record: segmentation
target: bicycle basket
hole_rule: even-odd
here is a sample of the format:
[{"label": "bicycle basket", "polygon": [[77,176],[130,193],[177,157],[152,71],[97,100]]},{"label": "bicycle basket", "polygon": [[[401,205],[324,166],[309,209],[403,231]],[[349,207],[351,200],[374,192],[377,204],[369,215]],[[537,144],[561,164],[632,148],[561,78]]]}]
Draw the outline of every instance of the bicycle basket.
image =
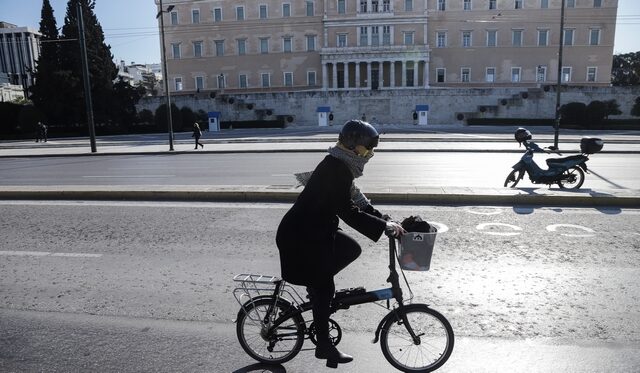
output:
[{"label": "bicycle basket", "polygon": [[437,231],[435,227],[431,226],[429,228],[429,232],[410,232],[402,235],[400,239],[399,262],[401,268],[405,270],[416,271],[426,271],[430,269],[430,264],[434,246]]}]

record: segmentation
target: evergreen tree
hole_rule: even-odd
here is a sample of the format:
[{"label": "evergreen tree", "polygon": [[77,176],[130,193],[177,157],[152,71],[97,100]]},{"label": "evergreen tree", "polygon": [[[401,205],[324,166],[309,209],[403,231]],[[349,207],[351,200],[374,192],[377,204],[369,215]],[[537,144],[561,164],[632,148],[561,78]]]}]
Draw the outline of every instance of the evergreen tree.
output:
[{"label": "evergreen tree", "polygon": [[35,105],[45,116],[45,120],[56,122],[60,121],[63,114],[61,110],[63,106],[64,98],[60,94],[59,88],[60,78],[58,72],[60,68],[59,46],[60,44],[56,20],[54,16],[54,12],[50,4],[49,0],[43,0],[39,32],[41,33],[41,43],[40,54],[37,64],[35,74],[35,83],[31,88],[31,98]]},{"label": "evergreen tree", "polygon": [[[94,12],[95,0],[68,0],[65,22],[62,31],[62,38],[69,40],[74,39],[79,40],[78,27],[77,6],[81,3],[88,62],[94,113],[94,118],[97,123],[107,122],[113,100],[113,82],[117,75],[117,69],[110,51],[110,46],[105,44],[103,30]],[[82,65],[79,42],[66,42],[61,44],[60,62],[62,70],[65,71],[68,79],[65,83],[65,93],[69,94],[66,105],[68,112],[72,113],[73,120],[80,123],[86,122],[86,117],[83,88]]]}]

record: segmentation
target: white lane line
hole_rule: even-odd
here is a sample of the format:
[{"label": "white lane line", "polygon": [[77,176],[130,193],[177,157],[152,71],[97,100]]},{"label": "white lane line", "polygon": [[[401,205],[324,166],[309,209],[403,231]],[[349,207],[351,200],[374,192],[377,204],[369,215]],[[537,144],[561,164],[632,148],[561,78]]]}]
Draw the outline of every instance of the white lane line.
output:
[{"label": "white lane line", "polygon": [[171,177],[175,177],[175,175],[124,175],[120,176],[116,175],[111,176],[107,175],[86,175],[81,177],[86,178],[158,178]]},{"label": "white lane line", "polygon": [[89,258],[97,258],[102,257],[102,254],[78,253],[57,253],[45,252],[23,251],[0,251],[0,256],[23,256],[42,257],[46,256],[63,257]]}]

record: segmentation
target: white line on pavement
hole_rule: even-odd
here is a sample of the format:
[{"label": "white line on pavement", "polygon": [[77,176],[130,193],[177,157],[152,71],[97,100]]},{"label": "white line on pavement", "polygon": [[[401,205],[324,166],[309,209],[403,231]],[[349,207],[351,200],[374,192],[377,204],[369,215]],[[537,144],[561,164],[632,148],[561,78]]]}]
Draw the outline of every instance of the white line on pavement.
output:
[{"label": "white line on pavement", "polygon": [[88,258],[97,258],[102,257],[102,254],[78,253],[57,253],[45,252],[23,251],[0,251],[0,256],[25,256],[42,257],[46,256],[63,257]]},{"label": "white line on pavement", "polygon": [[86,178],[151,178],[170,177],[175,177],[175,175],[124,175],[120,176],[116,175],[87,175],[81,177]]}]

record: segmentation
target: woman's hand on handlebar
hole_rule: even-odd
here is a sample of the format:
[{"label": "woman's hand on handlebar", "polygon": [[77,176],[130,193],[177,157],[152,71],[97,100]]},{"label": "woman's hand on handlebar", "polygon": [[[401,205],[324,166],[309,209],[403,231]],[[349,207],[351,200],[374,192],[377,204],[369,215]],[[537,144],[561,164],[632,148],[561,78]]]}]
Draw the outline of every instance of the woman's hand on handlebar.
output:
[{"label": "woman's hand on handlebar", "polygon": [[399,224],[395,222],[391,221],[388,221],[385,228],[385,234],[390,237],[399,238],[402,234],[407,233],[405,229]]}]

